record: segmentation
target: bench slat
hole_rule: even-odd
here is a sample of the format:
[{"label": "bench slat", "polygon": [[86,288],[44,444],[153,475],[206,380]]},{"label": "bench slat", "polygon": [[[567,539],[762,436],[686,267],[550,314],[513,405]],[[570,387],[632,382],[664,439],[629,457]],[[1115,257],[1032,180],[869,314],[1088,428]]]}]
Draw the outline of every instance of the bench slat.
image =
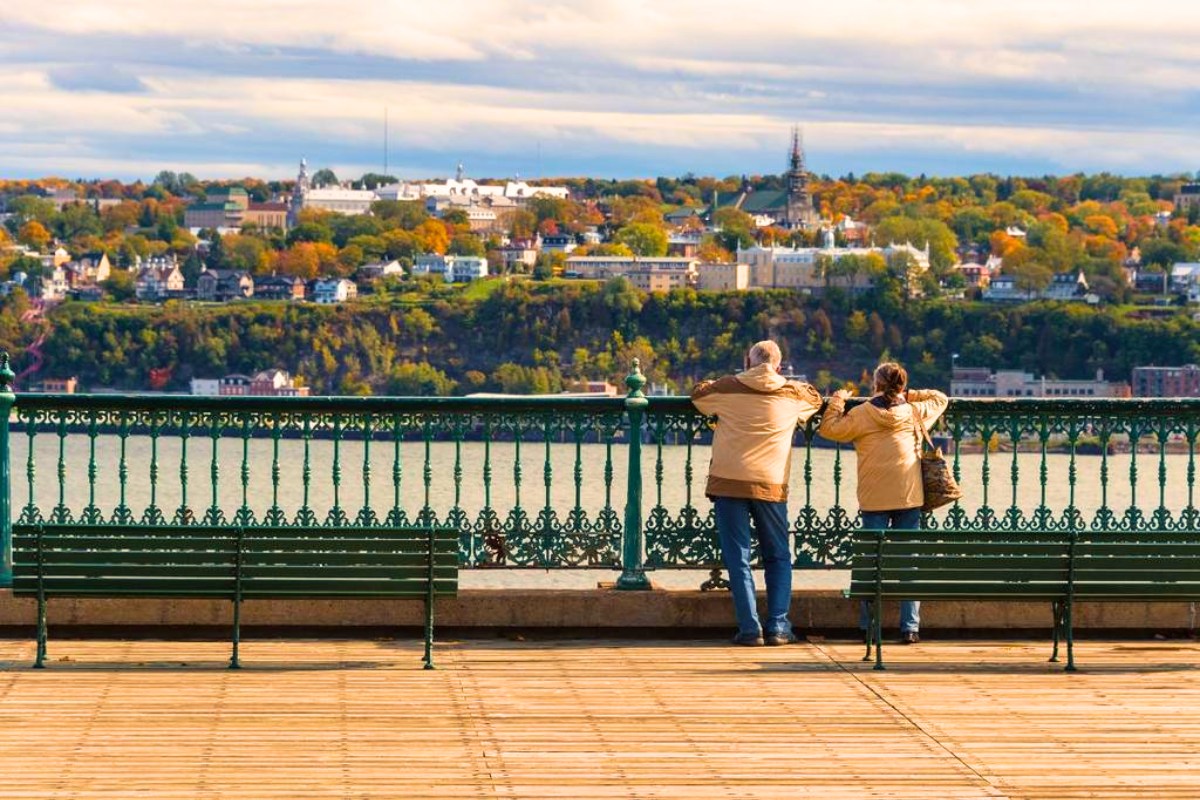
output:
[{"label": "bench slat", "polygon": [[[89,578],[62,576],[46,579],[47,595],[74,597],[180,597],[184,596],[215,597],[225,600],[233,600],[234,578],[142,578],[108,577],[102,582]],[[383,581],[377,578],[363,579],[328,579],[324,581],[260,578],[242,582],[242,597],[287,596],[291,597],[370,596],[420,597],[425,595],[426,582],[422,578],[405,581]],[[37,594],[36,578],[13,578],[13,595]],[[451,596],[457,594],[457,582],[450,578],[433,581],[434,595]]]},{"label": "bench slat", "polygon": [[[236,550],[222,553],[181,551],[49,551],[43,553],[43,563],[48,568],[58,569],[67,565],[89,566],[110,565],[141,566],[171,565],[201,567],[208,565],[225,565],[232,568],[236,558]],[[292,566],[298,569],[321,567],[362,566],[398,567],[425,566],[429,562],[425,554],[407,553],[263,553],[249,552],[243,554],[243,566]],[[15,559],[15,566],[36,571],[37,565],[36,553],[19,552],[19,558]],[[441,553],[434,556],[434,565],[451,566],[458,564],[457,553]]]},{"label": "bench slat", "polygon": [[[49,525],[14,525],[14,595],[37,594],[39,569],[44,575],[42,585],[47,596],[111,597],[213,597],[233,599],[240,531],[230,526],[171,526],[109,525],[92,527]],[[362,596],[424,597],[429,585],[430,530],[425,528],[317,528],[276,528],[248,527],[241,530],[242,597]],[[433,589],[436,596],[457,594],[458,531],[438,528],[433,531]],[[40,534],[41,563],[37,560]]]}]

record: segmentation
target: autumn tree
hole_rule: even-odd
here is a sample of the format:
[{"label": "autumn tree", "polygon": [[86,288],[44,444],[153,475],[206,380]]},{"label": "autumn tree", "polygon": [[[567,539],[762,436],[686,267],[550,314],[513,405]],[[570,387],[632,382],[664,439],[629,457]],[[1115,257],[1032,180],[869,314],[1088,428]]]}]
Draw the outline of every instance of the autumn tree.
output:
[{"label": "autumn tree", "polygon": [[49,231],[39,222],[35,219],[30,219],[19,228],[17,236],[18,241],[27,246],[39,250],[45,248],[50,242],[52,237]]},{"label": "autumn tree", "polygon": [[668,248],[668,238],[666,233],[660,226],[646,222],[634,222],[621,228],[613,238],[616,243],[626,245],[636,256],[657,257],[665,256]]}]

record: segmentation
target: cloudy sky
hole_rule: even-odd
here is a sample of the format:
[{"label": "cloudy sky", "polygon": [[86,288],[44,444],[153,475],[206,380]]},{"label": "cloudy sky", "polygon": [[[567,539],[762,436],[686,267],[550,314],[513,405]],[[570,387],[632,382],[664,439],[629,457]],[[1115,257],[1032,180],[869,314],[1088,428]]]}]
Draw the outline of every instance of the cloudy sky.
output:
[{"label": "cloudy sky", "polygon": [[803,125],[812,170],[832,174],[880,170],[950,175],[980,171],[1032,174],[1109,170],[1130,174],[1200,170],[1200,11],[1193,0],[1160,0],[1151,4],[1093,0],[782,0],[771,2],[692,0],[435,0],[2,0],[0,21],[0,176],[148,177],[165,168],[205,177],[291,176],[301,155],[344,176],[382,170],[385,108],[390,118],[390,171],[408,177],[446,175],[460,159],[475,176],[740,174],[782,171],[791,125]]}]

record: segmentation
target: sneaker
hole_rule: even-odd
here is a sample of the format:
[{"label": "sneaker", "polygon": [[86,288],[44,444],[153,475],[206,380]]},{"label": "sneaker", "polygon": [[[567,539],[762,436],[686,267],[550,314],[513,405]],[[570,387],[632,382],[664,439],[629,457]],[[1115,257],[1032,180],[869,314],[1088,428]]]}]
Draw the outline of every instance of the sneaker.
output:
[{"label": "sneaker", "polygon": [[797,643],[798,639],[794,632],[789,631],[782,633],[770,633],[765,636],[765,644],[771,646],[779,646]]},{"label": "sneaker", "polygon": [[743,646],[764,646],[764,640],[760,634],[748,634],[738,633],[731,640],[732,644]]},{"label": "sneaker", "polygon": [[920,638],[918,632],[914,631],[903,632],[901,636],[900,643],[906,645],[916,644],[920,642]]}]

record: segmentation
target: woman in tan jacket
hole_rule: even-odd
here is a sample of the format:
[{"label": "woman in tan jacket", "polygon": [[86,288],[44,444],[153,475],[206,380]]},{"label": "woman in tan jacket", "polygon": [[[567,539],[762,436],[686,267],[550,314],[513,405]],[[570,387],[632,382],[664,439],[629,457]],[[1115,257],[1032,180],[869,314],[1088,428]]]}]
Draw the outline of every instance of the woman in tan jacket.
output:
[{"label": "woman in tan jacket", "polygon": [[[918,417],[927,427],[932,426],[948,405],[947,396],[935,390],[907,390],[907,372],[897,363],[887,362],[879,365],[874,372],[874,393],[870,399],[846,413],[844,404],[851,393],[840,389],[831,397],[819,430],[820,435],[832,441],[853,443],[857,455],[858,498],[863,528],[919,530],[924,499],[919,455],[921,436],[916,424]],[[901,641],[907,644],[919,642],[919,601],[902,601],[901,606]],[[864,602],[860,626],[864,631],[867,627],[867,606]]]}]

